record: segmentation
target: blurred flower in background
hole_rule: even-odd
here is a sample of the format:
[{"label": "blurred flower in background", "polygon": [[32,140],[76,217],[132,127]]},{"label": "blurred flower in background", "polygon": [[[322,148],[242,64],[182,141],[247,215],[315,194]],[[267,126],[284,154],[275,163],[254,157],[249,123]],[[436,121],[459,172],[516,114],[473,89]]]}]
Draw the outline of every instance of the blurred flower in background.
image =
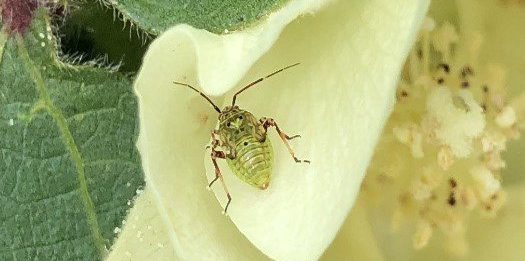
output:
[{"label": "blurred flower in background", "polygon": [[[525,214],[525,186],[523,174],[523,154],[525,143],[519,136],[525,125],[525,91],[523,87],[525,64],[525,5],[523,1],[473,0],[434,1],[421,30],[419,39],[406,62],[398,88],[396,106],[387,123],[362,186],[360,201],[364,213],[351,214],[349,220],[361,215],[363,225],[372,231],[364,237],[372,237],[373,246],[366,248],[377,251],[375,259],[398,260],[440,260],[452,258],[465,258],[469,260],[520,260],[525,258],[525,250],[521,247],[525,241],[525,220],[519,218]],[[339,240],[345,237],[344,233],[353,233],[352,226],[347,225],[349,229],[340,233]],[[331,250],[343,247],[336,240]],[[357,234],[353,234],[347,241],[359,240]],[[326,257],[332,257],[329,249]]]}]

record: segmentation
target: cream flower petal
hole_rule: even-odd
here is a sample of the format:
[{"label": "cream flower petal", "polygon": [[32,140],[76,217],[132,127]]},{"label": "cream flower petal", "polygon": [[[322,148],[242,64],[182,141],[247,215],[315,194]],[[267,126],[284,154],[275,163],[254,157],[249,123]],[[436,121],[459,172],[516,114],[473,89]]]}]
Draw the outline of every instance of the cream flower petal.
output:
[{"label": "cream flower petal", "polygon": [[[352,2],[344,1],[330,4],[315,15],[299,19],[285,30],[273,48],[260,58],[272,42],[265,32],[277,36],[285,23],[265,22],[252,31],[260,32],[258,37],[247,31],[218,37],[186,26],[178,26],[161,36],[151,45],[135,85],[140,103],[141,133],[139,141],[148,187],[155,195],[155,199],[177,257],[186,260],[254,260],[265,258],[237,229],[229,219],[221,215],[221,207],[205,189],[206,182],[203,158],[204,147],[218,116],[202,98],[186,88],[170,84],[175,80],[202,86],[207,93],[220,94],[234,85],[254,61],[258,61],[242,80],[244,84],[284,65],[301,62],[301,66],[275,77],[240,97],[239,104],[257,115],[274,117],[282,129],[290,133],[300,133],[304,138],[293,143],[298,156],[312,159],[311,165],[296,165],[274,133],[269,134],[275,150],[274,176],[269,190],[259,191],[239,182],[223,164],[223,172],[233,198],[229,213],[239,229],[262,252],[274,259],[309,260],[318,258],[334,237],[352,205],[382,126],[392,106],[397,76],[428,5],[427,1],[396,2],[381,0]],[[215,188],[221,205],[225,203],[219,184]]]},{"label": "cream flower petal", "polygon": [[[360,183],[383,123],[392,105],[394,85],[402,62],[424,11],[423,4],[395,4],[378,8],[382,1],[373,1],[365,4],[343,3],[329,6],[314,18],[306,18],[286,29],[272,49],[255,65],[242,82],[248,82],[276,69],[285,61],[301,61],[302,65],[254,88],[239,98],[240,108],[247,108],[257,116],[273,117],[284,131],[293,134],[301,134],[303,138],[293,142],[298,157],[312,160],[312,164],[296,164],[287,152],[285,147],[274,132],[269,132],[276,156],[272,181],[268,190],[258,191],[240,182],[223,162],[220,166],[233,198],[229,212],[232,220],[243,234],[268,256],[280,260],[305,260],[319,257],[333,239],[358,194]],[[222,205],[228,202],[221,187],[217,185],[214,190]],[[209,181],[213,178],[213,166],[209,157],[205,159]],[[311,49],[318,45],[321,49]],[[387,22],[395,20],[401,23]]]},{"label": "cream flower petal", "polygon": [[[184,58],[194,58],[182,61],[178,60],[175,68],[171,68],[172,81],[177,75],[190,77],[184,72],[176,72],[179,68],[183,70],[188,68],[192,64],[191,60],[195,59],[195,65],[190,68],[196,67],[198,81],[204,92],[210,95],[221,95],[232,88],[241,78],[255,61],[269,49],[276,40],[284,27],[300,15],[314,12],[330,0],[307,0],[299,1],[295,0],[290,2],[280,10],[270,15],[261,24],[246,30],[224,35],[216,35],[203,30],[198,30],[186,25],[179,25],[166,32],[162,39],[169,41],[173,44],[172,48],[178,48],[176,52],[187,51],[182,54]],[[171,54],[175,57],[179,55]]]}]

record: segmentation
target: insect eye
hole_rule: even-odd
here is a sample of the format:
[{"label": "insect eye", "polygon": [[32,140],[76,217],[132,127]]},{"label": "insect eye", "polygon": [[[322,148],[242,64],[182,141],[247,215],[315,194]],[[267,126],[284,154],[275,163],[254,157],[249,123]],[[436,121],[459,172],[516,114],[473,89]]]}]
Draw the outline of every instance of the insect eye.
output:
[{"label": "insect eye", "polygon": [[244,142],[244,146],[247,146],[248,144],[248,142]]}]

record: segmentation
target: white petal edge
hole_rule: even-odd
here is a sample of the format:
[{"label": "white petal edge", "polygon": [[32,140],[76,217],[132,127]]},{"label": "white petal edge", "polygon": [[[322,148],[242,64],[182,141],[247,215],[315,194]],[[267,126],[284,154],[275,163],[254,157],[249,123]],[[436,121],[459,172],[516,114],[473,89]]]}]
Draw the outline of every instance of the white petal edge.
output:
[{"label": "white petal edge", "polygon": [[[195,56],[198,81],[205,93],[212,95],[222,95],[233,87],[247,71],[255,61],[269,49],[276,40],[284,27],[300,15],[314,12],[331,0],[295,0],[289,2],[281,9],[271,14],[258,25],[244,30],[224,35],[216,35],[204,30],[198,30],[186,25],[182,25],[176,26],[168,31],[162,38],[172,38],[173,48],[189,40],[195,52],[190,54]],[[185,67],[187,61],[179,61],[178,66]],[[181,41],[177,41],[177,37],[182,38],[188,38]]]},{"label": "white petal edge", "polygon": [[[335,3],[313,17],[303,17],[287,28],[275,46],[253,66],[242,82],[248,82],[283,65],[299,61],[304,63],[295,70],[275,77],[261,88],[255,88],[238,102],[258,116],[273,116],[288,133],[302,133],[303,139],[294,143],[299,156],[311,158],[312,166],[295,165],[276,137],[270,135],[274,145],[276,160],[273,183],[267,192],[253,191],[233,178],[224,167],[225,178],[234,198],[230,212],[232,218],[253,243],[267,255],[274,259],[309,260],[318,258],[333,239],[354,201],[365,170],[384,122],[391,109],[399,71],[428,5],[428,1],[410,1],[402,4],[378,0]],[[200,85],[206,82],[200,63],[216,59],[205,59],[197,49],[207,45],[195,45],[195,38],[187,36],[190,31],[202,36],[206,33],[182,25],[167,32],[153,43],[145,58],[144,63],[135,85],[140,103],[141,131],[139,143],[148,186],[152,189],[177,257],[184,260],[223,260],[262,259],[266,258],[246,240],[229,220],[220,214],[222,208],[204,188],[206,184],[202,154],[217,117],[202,98],[186,89],[174,87],[170,82],[177,80],[195,84],[197,66]],[[256,214],[265,214],[268,220],[257,219],[252,225],[245,219]],[[224,67],[214,63],[222,78],[237,77],[224,73]],[[220,93],[222,89],[216,86],[212,88]],[[236,83],[236,80],[216,80]]]}]

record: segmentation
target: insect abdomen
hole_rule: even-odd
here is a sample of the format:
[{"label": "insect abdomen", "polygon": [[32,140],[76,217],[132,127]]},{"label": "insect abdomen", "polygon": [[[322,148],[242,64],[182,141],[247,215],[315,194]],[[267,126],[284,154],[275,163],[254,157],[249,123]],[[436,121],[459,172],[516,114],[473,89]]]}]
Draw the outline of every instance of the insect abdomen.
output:
[{"label": "insect abdomen", "polygon": [[237,140],[236,145],[236,150],[237,154],[235,159],[227,159],[227,161],[234,174],[247,183],[262,189],[267,189],[271,176],[273,161],[273,157],[271,144],[269,139],[267,139],[261,143],[256,138],[251,135],[247,135]]}]

